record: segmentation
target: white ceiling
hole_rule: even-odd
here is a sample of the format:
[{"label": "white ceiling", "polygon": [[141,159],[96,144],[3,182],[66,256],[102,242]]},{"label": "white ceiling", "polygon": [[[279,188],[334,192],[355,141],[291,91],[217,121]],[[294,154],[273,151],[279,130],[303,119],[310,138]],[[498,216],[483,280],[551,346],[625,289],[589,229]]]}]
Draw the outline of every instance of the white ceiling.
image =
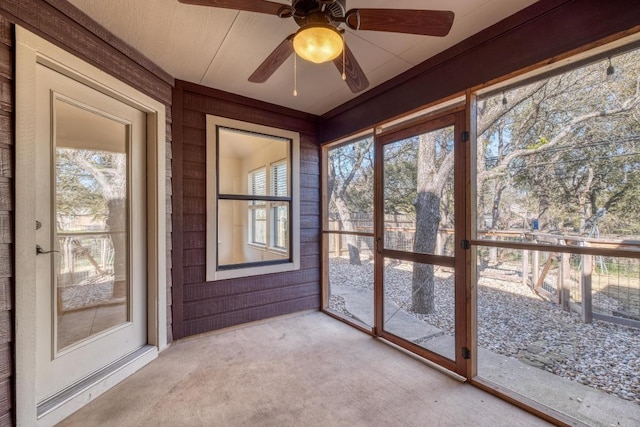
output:
[{"label": "white ceiling", "polygon": [[[68,0],[106,28],[138,50],[176,78],[314,114],[322,114],[358,96],[349,90],[333,63],[314,64],[298,59],[298,97],[293,96],[293,55],[263,84],[250,83],[246,80],[282,40],[299,28],[293,19],[282,19],[270,15],[201,6],[184,5],[173,0]],[[391,8],[452,10],[456,14],[451,33],[444,38],[368,31],[346,31],[345,39],[371,83],[369,90],[487,27],[534,3],[537,0],[399,0],[392,2],[380,0],[347,0],[346,8]],[[275,0],[289,4],[287,0]]]}]

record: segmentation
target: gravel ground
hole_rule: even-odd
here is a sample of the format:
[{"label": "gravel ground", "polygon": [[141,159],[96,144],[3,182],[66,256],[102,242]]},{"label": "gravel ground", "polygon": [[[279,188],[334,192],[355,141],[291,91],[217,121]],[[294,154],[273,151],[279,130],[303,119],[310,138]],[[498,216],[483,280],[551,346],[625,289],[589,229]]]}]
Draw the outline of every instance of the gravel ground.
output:
[{"label": "gravel ground", "polygon": [[[548,302],[520,283],[492,278],[482,277],[478,284],[478,340],[481,347],[502,355],[515,358],[530,365],[640,404],[640,329],[595,320],[590,324],[583,323],[579,314],[564,312],[560,305]],[[428,315],[413,314],[418,318],[453,335],[454,330],[453,276],[449,269],[439,268],[436,272],[435,296],[436,312]],[[411,302],[411,265],[398,263],[385,266],[385,296],[393,301],[405,311],[410,312]],[[332,259],[330,266],[330,279],[332,283],[363,289],[372,289],[373,279],[373,263],[365,263],[361,266],[352,266],[344,259]],[[344,300],[339,297],[330,303],[330,308],[347,315]]]}]

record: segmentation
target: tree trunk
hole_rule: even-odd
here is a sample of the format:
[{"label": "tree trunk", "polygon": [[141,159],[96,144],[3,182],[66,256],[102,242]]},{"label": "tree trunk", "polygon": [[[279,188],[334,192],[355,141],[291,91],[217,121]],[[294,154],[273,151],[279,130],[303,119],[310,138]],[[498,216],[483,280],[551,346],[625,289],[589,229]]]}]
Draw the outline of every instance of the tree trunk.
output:
[{"label": "tree trunk", "polygon": [[[441,217],[440,211],[441,195],[445,185],[447,176],[453,169],[453,152],[448,154],[446,160],[438,167],[436,163],[436,150],[438,135],[437,130],[420,136],[417,163],[417,197],[415,202],[416,216],[416,230],[414,242],[414,252],[430,254],[434,254],[435,252]],[[412,286],[412,311],[423,314],[427,314],[435,311],[435,278],[433,265],[414,263]]]},{"label": "tree trunk", "polygon": [[[500,218],[500,214],[501,196],[504,189],[504,185],[500,181],[496,180],[494,190],[494,195],[492,209],[492,218],[491,229],[495,231],[498,229],[498,222]],[[489,251],[490,254],[489,259],[489,265],[494,266],[498,264],[498,248],[492,247]],[[497,237],[494,235],[491,240],[497,240]]]},{"label": "tree trunk", "polygon": [[[431,191],[427,191],[419,193],[416,203],[416,233],[414,243],[414,251],[420,253],[426,253],[433,254],[436,247],[437,237],[440,220],[440,199],[439,195]],[[413,270],[412,291],[413,295],[412,304],[412,311],[423,314],[427,314],[435,311],[434,292],[435,277],[433,265],[416,263]]]},{"label": "tree trunk", "polygon": [[[342,194],[335,196],[334,201],[335,205],[342,224],[343,231],[355,231],[349,209],[346,204]],[[345,235],[349,254],[350,265],[361,265],[360,256],[358,247],[356,237],[352,235]]]}]

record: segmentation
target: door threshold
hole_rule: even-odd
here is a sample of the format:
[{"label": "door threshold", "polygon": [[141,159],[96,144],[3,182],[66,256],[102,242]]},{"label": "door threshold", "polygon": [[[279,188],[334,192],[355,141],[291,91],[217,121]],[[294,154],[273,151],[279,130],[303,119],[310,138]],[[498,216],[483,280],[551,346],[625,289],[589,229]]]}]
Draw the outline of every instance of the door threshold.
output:
[{"label": "door threshold", "polygon": [[37,411],[38,425],[52,425],[57,423],[73,413],[153,360],[158,357],[158,350],[156,346],[146,345],[139,349],[121,358],[50,397],[38,404]]}]

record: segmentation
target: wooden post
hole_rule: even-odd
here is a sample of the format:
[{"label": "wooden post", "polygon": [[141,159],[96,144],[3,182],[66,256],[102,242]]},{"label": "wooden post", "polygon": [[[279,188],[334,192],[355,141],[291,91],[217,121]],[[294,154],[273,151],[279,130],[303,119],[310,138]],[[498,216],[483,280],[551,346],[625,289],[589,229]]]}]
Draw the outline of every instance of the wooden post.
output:
[{"label": "wooden post", "polygon": [[559,294],[559,301],[562,305],[563,310],[569,312],[570,310],[570,254],[566,253],[561,253],[561,262],[559,272],[559,286],[558,290]]},{"label": "wooden post", "polygon": [[[489,266],[496,266],[498,263],[498,248],[496,247],[490,247],[489,262]],[[498,240],[497,234],[496,236],[495,234],[491,236],[490,240],[494,241]]]},{"label": "wooden post", "polygon": [[532,252],[532,283],[536,286],[539,280],[539,250],[538,252],[537,250]]},{"label": "wooden post", "polygon": [[522,280],[523,286],[528,286],[528,281],[529,275],[528,271],[529,267],[529,251],[527,250],[523,250],[522,253]]},{"label": "wooden post", "polygon": [[593,261],[593,255],[582,255],[582,275],[581,279],[582,307],[582,318],[585,323],[592,323],[592,283]]},{"label": "wooden post", "polygon": [[[535,291],[541,289],[547,274],[551,268],[554,258],[557,255],[554,253],[550,253],[544,266],[542,272],[535,283],[534,287]],[[545,290],[547,293],[549,292]]]}]

